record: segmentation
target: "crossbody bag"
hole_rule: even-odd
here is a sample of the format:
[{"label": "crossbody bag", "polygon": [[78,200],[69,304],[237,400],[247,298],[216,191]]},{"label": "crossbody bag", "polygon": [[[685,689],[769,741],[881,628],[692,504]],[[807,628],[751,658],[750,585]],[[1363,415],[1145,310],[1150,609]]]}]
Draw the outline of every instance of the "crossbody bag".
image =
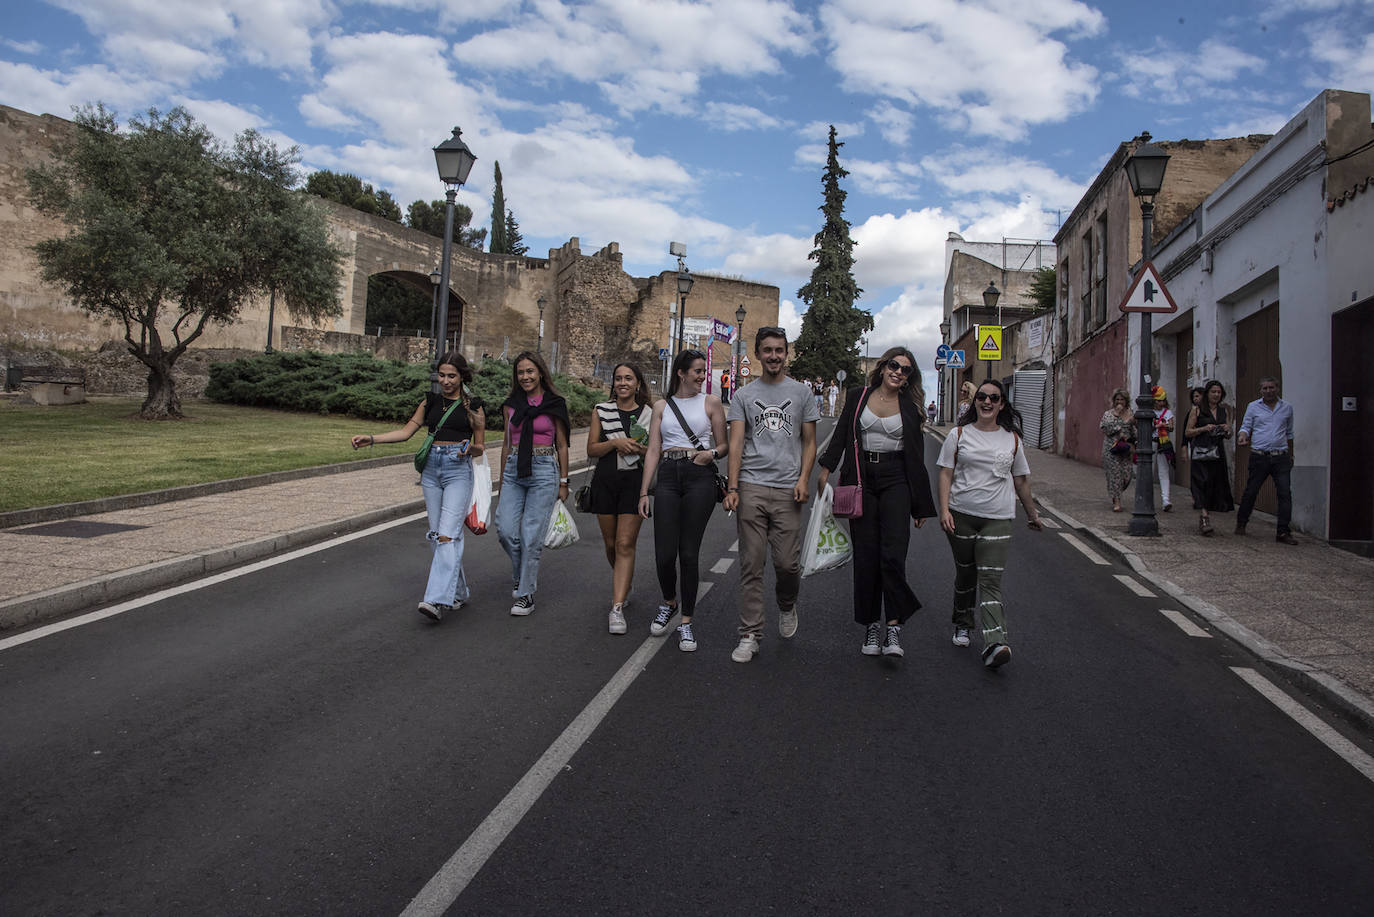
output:
[{"label": "crossbody bag", "polygon": [[863,513],[863,494],[861,468],[859,457],[859,440],[861,435],[857,426],[858,417],[870,387],[865,386],[857,403],[852,422],[854,445],[855,479],[856,483],[852,485],[839,485],[834,488],[832,511],[835,516],[849,518],[860,518]]},{"label": "crossbody bag", "polygon": [[[705,450],[704,446],[685,419],[682,413],[675,403],[671,395],[667,399],[668,405],[675,415],[681,427],[698,450]],[[722,502],[728,490],[728,480],[726,476],[720,473],[719,469],[713,459],[711,466],[716,486],[716,503]]]},{"label": "crossbody bag", "polygon": [[427,463],[431,447],[439,430],[443,427],[450,414],[463,403],[460,398],[444,412],[434,430],[428,434],[414,457],[413,463],[416,471],[422,473]]}]

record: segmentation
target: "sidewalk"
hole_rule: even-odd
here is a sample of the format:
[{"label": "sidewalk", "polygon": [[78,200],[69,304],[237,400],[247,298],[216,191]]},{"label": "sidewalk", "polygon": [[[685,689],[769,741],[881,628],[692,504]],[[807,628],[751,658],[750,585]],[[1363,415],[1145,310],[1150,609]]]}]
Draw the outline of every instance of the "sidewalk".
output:
[{"label": "sidewalk", "polygon": [[[1098,549],[1122,557],[1138,574],[1260,658],[1286,671],[1292,679],[1374,730],[1374,562],[1301,535],[1298,547],[1274,543],[1272,518],[1256,513],[1247,536],[1231,535],[1234,515],[1219,515],[1215,537],[1200,537],[1187,489],[1175,489],[1175,511],[1158,515],[1162,538],[1138,538],[1125,534],[1130,512],[1112,513],[1101,469],[1037,450],[1030,450],[1032,488],[1037,500],[1066,526],[1094,540]],[[417,477],[406,456],[392,463],[148,505],[147,499],[128,498],[128,506],[50,522],[32,522],[0,530],[0,633],[166,586],[424,509]],[[586,428],[573,432],[569,461],[574,470],[585,466]]]}]

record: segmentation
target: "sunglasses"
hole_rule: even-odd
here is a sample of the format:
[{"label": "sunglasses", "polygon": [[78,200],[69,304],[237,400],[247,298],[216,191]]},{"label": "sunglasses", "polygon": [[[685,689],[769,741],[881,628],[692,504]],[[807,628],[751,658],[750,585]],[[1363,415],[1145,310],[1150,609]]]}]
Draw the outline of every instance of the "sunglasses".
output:
[{"label": "sunglasses", "polygon": [[1001,395],[997,393],[989,393],[979,392],[974,396],[976,401],[981,402],[986,401],[995,404],[999,403],[1001,400]]},{"label": "sunglasses", "polygon": [[786,337],[786,333],[784,329],[780,327],[770,326],[759,328],[755,334],[759,336],[771,336]]},{"label": "sunglasses", "polygon": [[886,364],[886,369],[898,372],[904,377],[910,376],[914,370],[912,366],[898,363],[894,360],[889,360]]}]

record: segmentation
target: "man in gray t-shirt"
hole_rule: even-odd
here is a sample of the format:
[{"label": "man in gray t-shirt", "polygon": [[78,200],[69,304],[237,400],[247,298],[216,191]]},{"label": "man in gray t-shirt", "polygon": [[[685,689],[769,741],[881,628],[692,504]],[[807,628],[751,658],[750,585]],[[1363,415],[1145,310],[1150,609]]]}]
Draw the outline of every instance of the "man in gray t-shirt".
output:
[{"label": "man in gray t-shirt", "polygon": [[763,628],[763,581],[767,550],[772,549],[781,637],[790,638],[796,633],[798,622],[796,603],[800,586],[801,516],[809,495],[809,475],[816,456],[816,426],[820,415],[812,387],[785,375],[788,343],[782,328],[759,328],[754,349],[762,371],[760,378],[735,392],[729,408],[729,486],[722,508],[738,512],[740,575],[740,642],[731,655],[736,662],[749,662],[758,651]]}]

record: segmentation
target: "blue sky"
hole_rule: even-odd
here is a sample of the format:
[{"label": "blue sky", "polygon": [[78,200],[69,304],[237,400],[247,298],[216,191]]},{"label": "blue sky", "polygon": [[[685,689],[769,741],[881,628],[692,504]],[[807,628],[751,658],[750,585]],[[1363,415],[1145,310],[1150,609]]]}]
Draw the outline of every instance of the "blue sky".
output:
[{"label": "blue sky", "polygon": [[619,241],[630,273],[646,276],[675,266],[668,241],[686,242],[690,268],[778,285],[784,325],[801,327],[795,291],[809,276],[811,237],[817,231],[827,124],[838,127],[862,301],[876,316],[873,351],[898,342],[913,347],[926,370],[938,342],[944,242],[950,230],[978,240],[1050,238],[1119,142],[1148,129],[1158,139],[1223,137],[1274,131],[1322,88],[1374,91],[1374,0],[1233,0],[1088,3],[1071,0],[594,0],[577,3],[554,0],[24,0],[0,10],[0,104],[69,117],[73,106],[100,100],[121,114],[182,104],[224,138],[250,126],[301,150],[306,167],[352,172],[391,191],[400,203],[442,197],[430,149],[458,125],[480,160],[461,196],[484,224],[489,213],[493,160],[501,162],[505,194],[535,255],[579,235],[585,252]]}]

